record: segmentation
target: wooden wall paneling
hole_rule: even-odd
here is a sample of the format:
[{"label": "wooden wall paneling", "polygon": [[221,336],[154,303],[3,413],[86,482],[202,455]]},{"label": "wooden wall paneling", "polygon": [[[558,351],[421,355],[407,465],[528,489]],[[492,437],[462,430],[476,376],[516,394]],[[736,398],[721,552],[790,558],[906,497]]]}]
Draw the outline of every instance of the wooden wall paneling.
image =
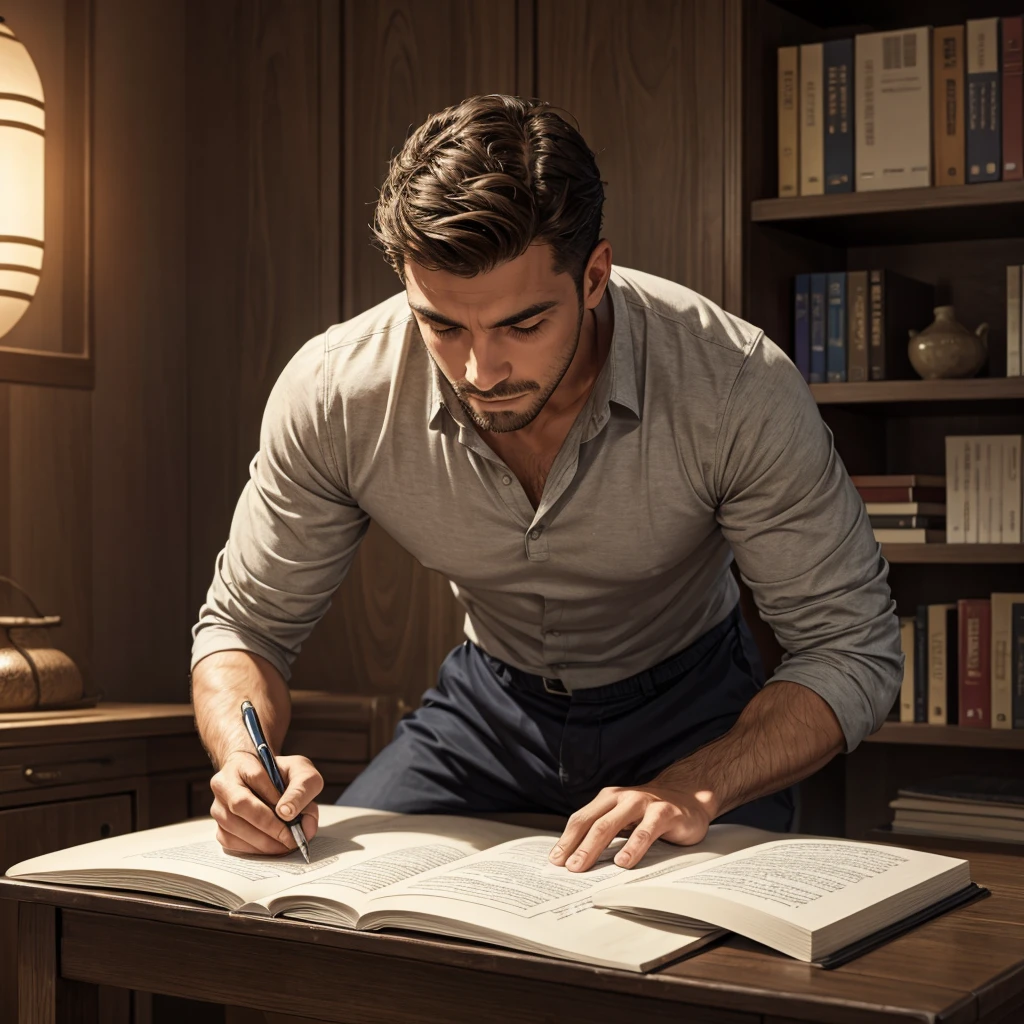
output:
[{"label": "wooden wall paneling", "polygon": [[[185,46],[196,45],[183,0],[144,5],[125,0],[101,0],[96,9],[93,210],[95,327],[102,341],[96,360],[92,445],[93,574],[89,600],[94,613],[95,681],[111,700],[187,701],[187,579],[186,348],[185,285],[186,256],[184,170],[188,134],[183,99]],[[89,444],[69,431],[61,438],[64,444]],[[55,402],[65,405],[74,397],[57,391]]]},{"label": "wooden wall paneling", "polygon": [[[342,316],[348,318],[401,290],[401,283],[371,244],[373,205],[390,157],[403,143],[408,131],[430,114],[475,93],[516,91],[518,62],[515,50],[517,25],[528,24],[529,9],[513,0],[433,0],[429,2],[386,0],[371,4],[351,1],[344,7],[343,286]],[[423,568],[382,530],[372,525],[330,612],[310,638],[296,667],[295,685],[358,693],[391,692],[415,706],[424,690],[433,683],[438,666],[449,649],[461,640],[462,614],[444,578]]]},{"label": "wooden wall paneling", "polygon": [[651,0],[625,5],[612,0],[538,0],[537,29],[538,90],[541,96],[565,108],[579,120],[582,133],[597,155],[602,177],[607,181],[604,232],[612,244],[615,262],[679,281],[721,304],[725,299],[725,250],[724,246],[726,154],[723,127],[725,116],[725,15],[723,5],[687,0]]},{"label": "wooden wall paneling", "polygon": [[321,106],[332,100],[321,92],[322,61],[340,60],[326,40],[331,13],[315,0],[272,0],[257,4],[241,0],[213,4],[186,0],[183,23],[188,29],[185,99],[189,137],[186,185],[188,253],[185,294],[186,320],[183,340],[188,352],[188,617],[194,621],[212,575],[215,556],[227,537],[231,516],[258,445],[260,421],[270,389],[293,352],[336,319],[337,270],[334,240],[340,229],[321,208],[332,187],[325,177],[335,173],[336,161],[320,146]]}]

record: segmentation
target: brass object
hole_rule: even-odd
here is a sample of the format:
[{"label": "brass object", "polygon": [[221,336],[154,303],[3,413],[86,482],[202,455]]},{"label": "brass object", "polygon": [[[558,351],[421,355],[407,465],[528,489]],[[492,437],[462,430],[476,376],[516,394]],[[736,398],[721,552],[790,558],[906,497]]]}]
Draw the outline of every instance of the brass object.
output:
[{"label": "brass object", "polygon": [[22,595],[32,611],[32,615],[0,615],[0,629],[4,632],[6,640],[0,639],[0,712],[40,710],[89,706],[97,699],[84,697],[83,681],[79,670],[71,658],[59,649],[40,645],[25,638],[24,634],[61,625],[61,616],[41,614],[30,597],[18,584],[6,577],[0,576],[0,580]]},{"label": "brass object", "polygon": [[985,364],[988,358],[988,323],[981,324],[973,332],[957,322],[953,306],[941,306],[934,309],[935,321],[920,332],[911,330],[908,352],[911,364],[917,373],[924,379],[972,378]]}]

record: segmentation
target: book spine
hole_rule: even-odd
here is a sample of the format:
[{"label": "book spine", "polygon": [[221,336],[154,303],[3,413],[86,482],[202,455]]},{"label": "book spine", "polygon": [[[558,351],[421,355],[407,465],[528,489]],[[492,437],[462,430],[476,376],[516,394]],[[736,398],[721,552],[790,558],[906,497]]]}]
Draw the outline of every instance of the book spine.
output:
[{"label": "book spine", "polygon": [[1019,595],[996,593],[991,596],[991,643],[990,658],[991,680],[991,726],[996,729],[1010,729],[1013,724],[1013,697],[1011,659],[1012,604],[1016,601],[1024,601],[1024,594]]},{"label": "book spine", "polygon": [[848,380],[852,382],[860,382],[869,380],[870,363],[868,349],[868,283],[866,271],[852,271],[847,274],[847,300],[848,316],[847,331],[848,353]]},{"label": "book spine", "polygon": [[825,193],[840,193],[853,191],[854,156],[853,151],[853,38],[826,42],[823,46],[824,77],[826,84],[826,109],[824,143]]},{"label": "book spine", "polygon": [[965,184],[964,51],[964,26],[957,25],[935,29],[933,39],[933,135],[935,178],[936,186]]},{"label": "book spine", "polygon": [[846,276],[844,272],[835,272],[827,274],[828,306],[827,314],[826,381],[831,382],[845,382],[847,378],[847,353],[846,330],[847,315],[846,306]]},{"label": "book spine", "polygon": [[799,56],[800,88],[800,195],[824,194],[824,92],[823,69],[823,43],[801,45]]},{"label": "book spine", "polygon": [[993,477],[993,438],[990,436],[978,437],[975,448],[977,458],[976,469],[978,480],[977,518],[978,534],[978,543],[993,543],[992,529],[994,496]]},{"label": "book spine", "polygon": [[886,502],[930,502],[941,503],[946,497],[945,489],[938,487],[917,486],[913,487],[871,487],[857,486],[858,492],[865,503]]},{"label": "book spine", "polygon": [[810,383],[823,383],[826,378],[826,301],[827,279],[826,274],[811,274],[810,308]]},{"label": "book spine", "polygon": [[795,197],[799,195],[799,105],[798,101],[799,79],[799,49],[794,46],[778,48],[778,196],[783,197]]},{"label": "book spine", "polygon": [[945,439],[946,500],[946,517],[947,543],[964,543],[964,472],[963,445],[960,437],[948,435]]},{"label": "book spine", "polygon": [[967,20],[967,176],[970,183],[999,180],[1001,169],[1001,132],[999,64],[999,18]]},{"label": "book spine", "polygon": [[1005,464],[1006,460],[1005,450],[1006,446],[1004,435],[995,435],[990,437],[991,445],[992,508],[991,513],[991,543],[1003,543],[1004,527],[1003,529]]},{"label": "book spine", "polygon": [[915,632],[914,693],[914,722],[920,724],[928,723],[928,683],[929,679],[928,616],[928,606],[919,606],[916,613]]},{"label": "book spine", "polygon": [[870,343],[870,380],[886,380],[885,338],[884,325],[884,272],[880,270],[872,270],[869,275]]},{"label": "book spine", "polygon": [[991,647],[990,602],[986,600],[960,600],[958,604],[959,646],[959,724],[966,727],[989,728],[991,715],[990,651]]},{"label": "book spine", "polygon": [[1011,648],[1010,652],[1013,722],[1013,728],[1024,728],[1024,603],[1014,603],[1011,607]]},{"label": "book spine", "polygon": [[980,485],[981,441],[980,437],[971,437],[966,439],[965,452],[965,482],[966,486],[964,519],[965,523],[965,539],[967,543],[979,543],[979,505]]},{"label": "book spine", "polygon": [[1022,326],[1022,296],[1024,296],[1024,268],[1020,265],[1007,266],[1007,377],[1022,376]]},{"label": "book spine", "polygon": [[1016,16],[1002,19],[1001,45],[1002,89],[1001,103],[1002,111],[1002,180],[1024,180],[1024,85],[1022,57],[1022,41],[1024,37],[1024,18]]},{"label": "book spine", "polygon": [[959,701],[959,643],[958,612],[956,604],[946,605],[945,616],[946,656],[945,665],[945,720],[947,725],[956,725],[960,724]]},{"label": "book spine", "polygon": [[947,669],[948,641],[946,627],[946,616],[948,605],[929,605],[928,610],[928,709],[927,720],[928,724],[943,725],[947,724],[946,679]]},{"label": "book spine", "polygon": [[891,529],[911,529],[940,530],[944,529],[946,520],[941,517],[913,515],[869,515],[869,520],[872,528]]},{"label": "book spine", "polygon": [[915,651],[915,623],[913,618],[900,619],[900,627],[901,645],[904,656],[904,664],[903,677],[900,694],[900,721],[907,723],[915,722],[914,705],[914,673]]},{"label": "book spine", "polygon": [[809,313],[810,291],[810,274],[800,274],[795,278],[794,297],[794,361],[805,381],[810,381],[810,334]]},{"label": "book spine", "polygon": [[1024,446],[1024,435],[1004,435],[1002,440],[1003,456],[1002,485],[1002,543],[1020,544],[1024,539],[1021,523],[1022,509],[1022,446]]}]

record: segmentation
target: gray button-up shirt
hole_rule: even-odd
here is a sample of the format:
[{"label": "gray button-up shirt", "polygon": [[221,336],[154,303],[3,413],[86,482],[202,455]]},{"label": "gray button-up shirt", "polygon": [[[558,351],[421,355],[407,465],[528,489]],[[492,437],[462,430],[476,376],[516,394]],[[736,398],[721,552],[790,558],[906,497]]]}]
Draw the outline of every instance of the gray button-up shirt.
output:
[{"label": "gray button-up shirt", "polygon": [[195,629],[192,663],[215,651],[240,648],[266,657],[284,676],[345,575],[371,518],[421,562],[445,575],[466,611],[465,633],[489,653],[527,672],[562,679],[569,690],[597,686],[630,676],[673,655],[723,619],[739,599],[732,558],[787,655],[772,677],[806,685],[830,703],[843,727],[849,750],[883,722],[901,683],[902,655],[886,569],[863,508],[804,381],[786,356],[758,330],[684,287],[637,271],[615,268],[609,286],[615,324],[608,359],[550,470],[539,507],[535,511],[514,474],[481,438],[429,357],[403,292],[306,343],[276,382],[266,408],[259,447]]}]

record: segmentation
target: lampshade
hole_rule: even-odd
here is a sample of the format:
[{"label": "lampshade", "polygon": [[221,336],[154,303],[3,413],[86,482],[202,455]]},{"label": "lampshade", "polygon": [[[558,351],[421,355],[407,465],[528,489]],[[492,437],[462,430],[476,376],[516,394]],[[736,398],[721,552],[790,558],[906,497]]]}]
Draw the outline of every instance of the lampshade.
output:
[{"label": "lampshade", "polygon": [[37,289],[42,266],[44,230],[44,96],[41,81],[31,56],[6,23],[0,20],[0,338],[10,331],[26,311]]}]

